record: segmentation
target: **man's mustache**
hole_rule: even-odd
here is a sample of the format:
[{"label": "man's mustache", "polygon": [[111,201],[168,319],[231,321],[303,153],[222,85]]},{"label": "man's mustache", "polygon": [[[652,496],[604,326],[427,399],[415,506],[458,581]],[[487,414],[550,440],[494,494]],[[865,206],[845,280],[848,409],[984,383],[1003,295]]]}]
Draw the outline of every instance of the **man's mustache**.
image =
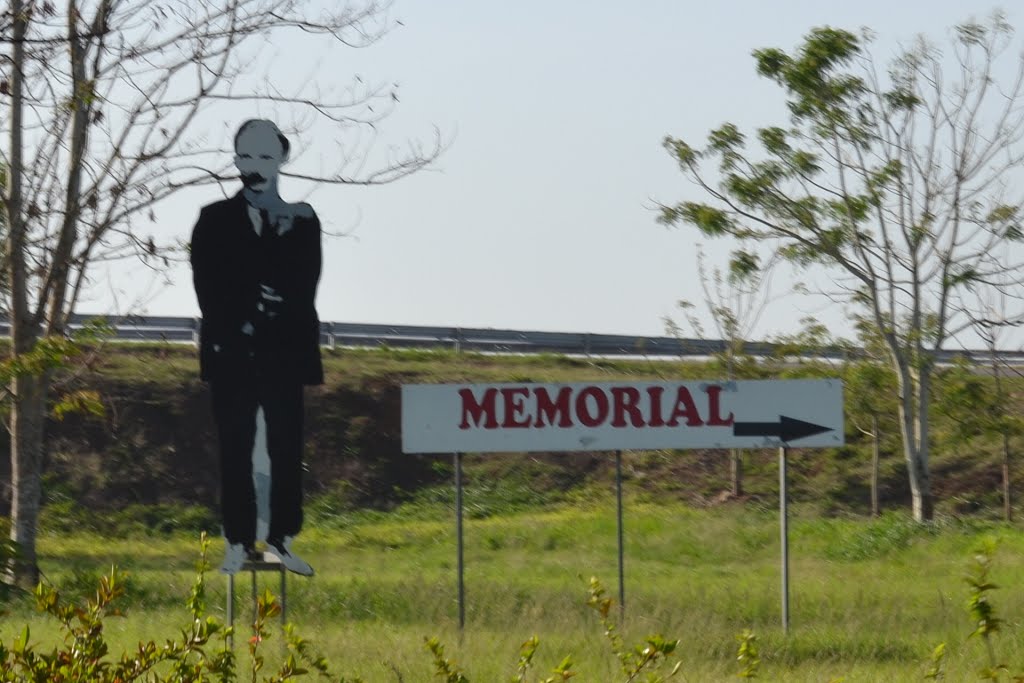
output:
[{"label": "man's mustache", "polygon": [[266,178],[260,174],[256,173],[249,174],[242,174],[241,177],[243,184],[250,185],[266,181]]}]

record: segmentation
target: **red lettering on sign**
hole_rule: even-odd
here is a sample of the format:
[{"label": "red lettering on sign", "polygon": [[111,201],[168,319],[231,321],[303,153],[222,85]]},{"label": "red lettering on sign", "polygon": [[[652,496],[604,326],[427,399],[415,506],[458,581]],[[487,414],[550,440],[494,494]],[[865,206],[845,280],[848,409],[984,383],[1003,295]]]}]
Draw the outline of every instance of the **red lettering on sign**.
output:
[{"label": "red lettering on sign", "polygon": [[[595,386],[584,387],[573,395],[573,387],[559,387],[553,396],[551,388],[540,386],[526,386],[484,389],[479,397],[469,388],[460,389],[461,407],[460,429],[537,428],[549,427],[570,428],[577,424],[591,429],[607,424],[615,428],[676,427],[683,425],[690,427],[709,426],[730,426],[734,424],[734,413],[723,414],[722,395],[724,388],[720,385],[709,385],[703,388],[707,395],[706,423],[703,418],[687,386],[677,386],[672,408],[664,405],[666,386],[635,387],[631,386],[616,386],[606,389]],[[498,419],[498,392],[501,396],[502,420]],[[535,401],[531,405],[531,390]]]},{"label": "red lettering on sign", "polygon": [[647,426],[654,427],[660,427],[665,426],[665,421],[662,414],[661,405],[662,397],[664,393],[664,387],[654,386],[646,388],[650,399],[650,419]]},{"label": "red lettering on sign", "polygon": [[666,426],[674,427],[679,425],[679,418],[686,418],[686,422],[687,426],[700,426],[703,424],[693,399],[688,389],[684,386],[679,386],[677,394],[676,403],[670,416]]},{"label": "red lettering on sign", "polygon": [[492,388],[485,390],[482,399],[478,402],[470,388],[460,389],[459,394],[462,400],[462,418],[460,429],[465,430],[471,428],[470,418],[473,422],[473,426],[489,429],[495,429],[499,426],[496,417],[496,403],[497,389]]},{"label": "red lettering on sign", "polygon": [[[607,395],[600,389],[596,387],[586,387],[577,394],[575,405],[575,410],[578,421],[586,427],[596,427],[607,420],[609,412],[609,403]],[[591,413],[587,399],[592,396],[595,402],[596,413]]]},{"label": "red lettering on sign", "polygon": [[515,388],[503,388],[501,392],[504,399],[504,419],[501,426],[504,428],[523,428],[531,426],[531,416],[525,416],[525,421],[517,421],[517,418],[522,417],[525,409],[526,400],[529,395],[529,389],[525,387],[519,387]]},{"label": "red lettering on sign", "polygon": [[566,428],[573,426],[570,411],[570,402],[571,390],[568,386],[560,388],[554,401],[552,401],[547,389],[543,387],[536,387],[534,391],[537,408],[534,427],[545,427],[545,417],[548,425]]},{"label": "red lettering on sign", "polygon": [[734,422],[734,416],[731,411],[726,419],[721,418],[721,412],[720,395],[722,391],[722,387],[717,385],[712,385],[706,388],[709,398],[709,411],[708,415],[707,426],[731,426]]},{"label": "red lettering on sign", "polygon": [[613,404],[613,417],[611,427],[627,427],[626,414],[629,413],[630,423],[633,427],[641,427],[645,426],[644,418],[639,408],[640,394],[638,389],[631,387],[613,387],[611,391]]}]

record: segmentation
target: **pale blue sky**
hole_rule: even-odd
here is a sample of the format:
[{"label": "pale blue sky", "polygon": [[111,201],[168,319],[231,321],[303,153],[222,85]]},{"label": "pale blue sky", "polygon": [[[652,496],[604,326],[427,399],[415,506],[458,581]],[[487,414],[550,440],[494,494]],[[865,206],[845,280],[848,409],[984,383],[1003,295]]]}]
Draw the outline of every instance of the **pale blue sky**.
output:
[{"label": "pale blue sky", "polygon": [[[647,334],[663,334],[662,316],[674,313],[678,298],[701,299],[695,272],[694,229],[668,230],[655,223],[654,201],[696,197],[659,144],[666,133],[696,141],[726,119],[746,127],[784,122],[784,104],[778,89],[755,76],[750,52],[759,47],[793,48],[809,28],[827,24],[853,30],[865,25],[879,33],[874,52],[886,56],[921,32],[941,40],[950,26],[972,15],[986,17],[995,5],[965,1],[724,1],[640,0],[631,4],[574,0],[539,1],[398,0],[391,13],[405,24],[380,43],[364,50],[335,50],[324,56],[315,82],[327,86],[358,73],[367,78],[401,83],[400,109],[381,127],[381,143],[402,144],[408,138],[430,139],[434,124],[453,142],[435,169],[386,187],[321,187],[308,197],[328,229],[345,230],[358,223],[353,237],[327,240],[317,308],[323,320]],[[799,318],[812,314],[840,329],[845,316],[835,304],[792,297],[776,302],[756,337],[793,330]],[[170,270],[171,284],[149,299],[144,310],[150,314],[191,315],[198,313],[187,268]],[[180,196],[158,211],[160,232],[187,238],[201,204],[219,198],[215,189]],[[138,294],[143,271],[121,265],[111,279],[122,308]],[[308,42],[277,44],[263,55],[287,66],[293,49],[308,49]],[[102,291],[79,308],[87,312],[109,307],[110,293]],[[282,195],[295,199],[306,191],[282,178]],[[1018,25],[1023,14],[1008,6],[1010,22]],[[775,290],[785,291],[785,278],[778,278]]]}]

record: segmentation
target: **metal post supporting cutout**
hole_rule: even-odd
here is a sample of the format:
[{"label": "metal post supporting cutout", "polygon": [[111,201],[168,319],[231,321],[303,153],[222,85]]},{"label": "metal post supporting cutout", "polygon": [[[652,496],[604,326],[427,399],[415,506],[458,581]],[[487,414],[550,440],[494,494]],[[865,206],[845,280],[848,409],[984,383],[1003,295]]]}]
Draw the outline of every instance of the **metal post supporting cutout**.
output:
[{"label": "metal post supporting cutout", "polygon": [[[287,622],[287,570],[279,559],[266,553],[261,553],[254,558],[248,559],[241,566],[240,572],[251,572],[251,588],[250,595],[253,607],[253,624],[258,616],[258,605],[257,572],[277,572],[280,576],[280,592],[281,620],[282,628]],[[226,610],[227,625],[233,629],[235,616],[235,575],[230,573],[227,577]],[[229,634],[228,639],[229,647],[233,647],[233,637]]]},{"label": "metal post supporting cutout", "polygon": [[457,560],[458,620],[460,632],[463,630],[465,622],[464,560],[463,525],[463,496],[462,467],[462,453],[458,452],[454,454],[456,499],[456,508]]},{"label": "metal post supporting cutout", "polygon": [[788,635],[789,625],[789,568],[788,545],[788,515],[787,492],[787,461],[788,449],[785,445],[779,448],[780,512],[781,569],[781,616],[783,633]]},{"label": "metal post supporting cutout", "polygon": [[617,508],[617,534],[618,556],[619,599],[620,615],[620,621],[624,619],[625,609],[624,552],[623,508],[622,487],[622,454],[621,450],[616,450],[616,486]]},{"label": "metal post supporting cutout", "polygon": [[226,615],[229,628],[227,637],[228,647],[233,649],[233,639],[234,609],[234,581],[233,576],[229,575],[228,580],[226,600]]}]

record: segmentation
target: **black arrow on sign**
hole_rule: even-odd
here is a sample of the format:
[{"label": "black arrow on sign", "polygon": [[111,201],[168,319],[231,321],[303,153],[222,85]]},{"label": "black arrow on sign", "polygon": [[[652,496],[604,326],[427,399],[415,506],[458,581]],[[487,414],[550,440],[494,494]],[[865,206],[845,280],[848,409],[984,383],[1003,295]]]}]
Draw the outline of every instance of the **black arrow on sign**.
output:
[{"label": "black arrow on sign", "polygon": [[833,431],[833,428],[823,426],[784,416],[780,416],[778,422],[733,422],[733,436],[777,436],[782,442],[786,443],[824,432]]}]

